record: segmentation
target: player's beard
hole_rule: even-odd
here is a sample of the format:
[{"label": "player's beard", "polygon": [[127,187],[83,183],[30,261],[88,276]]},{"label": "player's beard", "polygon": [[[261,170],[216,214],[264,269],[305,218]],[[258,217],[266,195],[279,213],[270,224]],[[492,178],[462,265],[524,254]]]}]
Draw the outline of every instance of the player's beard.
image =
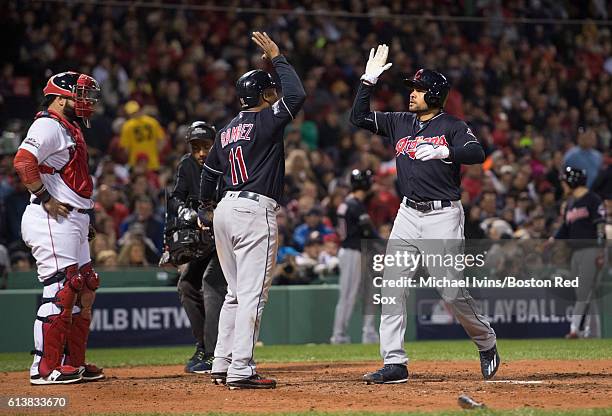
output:
[{"label": "player's beard", "polygon": [[74,107],[69,105],[65,105],[63,110],[64,116],[68,121],[72,123],[76,121],[77,119],[76,113]]}]

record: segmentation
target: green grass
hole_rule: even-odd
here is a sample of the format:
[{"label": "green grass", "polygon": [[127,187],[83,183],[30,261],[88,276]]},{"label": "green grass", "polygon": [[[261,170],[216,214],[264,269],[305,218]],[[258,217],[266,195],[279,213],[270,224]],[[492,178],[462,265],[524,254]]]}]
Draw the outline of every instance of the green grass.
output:
[{"label": "green grass", "polygon": [[[402,416],[464,416],[468,414],[471,416],[608,416],[612,414],[612,409],[585,409],[568,411],[531,409],[529,408],[518,409],[505,411],[497,410],[472,410],[468,411],[464,410],[433,412],[400,412],[396,413],[388,412],[383,413],[367,412],[334,412],[330,413],[314,411],[315,412],[293,412],[273,413],[274,416],[377,416],[383,416],[387,415]],[[211,416],[227,416],[229,413],[186,413],[174,415],[177,416],[200,416],[204,415]],[[161,416],[164,414],[158,413],[148,413],[144,414],[138,414],[138,416]],[[95,416],[107,416],[103,414],[95,414]],[[123,414],[114,414],[111,416],[120,416]],[[125,413],[124,416],[133,415]]]},{"label": "green grass", "polygon": [[[562,360],[595,359],[612,359],[612,339],[589,340],[540,339],[542,340],[501,340],[498,345],[503,361],[527,359],[558,359]],[[355,361],[380,360],[378,345],[366,345],[356,344],[346,345],[310,344],[308,345],[284,345],[257,347],[256,354],[257,362],[297,362],[320,361]],[[91,349],[88,353],[88,360],[107,367],[118,367],[164,365],[182,364],[193,354],[193,347],[174,347],[128,348],[104,349]],[[477,357],[474,346],[470,341],[420,341],[405,344],[411,360],[471,360]],[[19,371],[27,369],[31,362],[31,356],[27,353],[0,353],[0,371]]]}]

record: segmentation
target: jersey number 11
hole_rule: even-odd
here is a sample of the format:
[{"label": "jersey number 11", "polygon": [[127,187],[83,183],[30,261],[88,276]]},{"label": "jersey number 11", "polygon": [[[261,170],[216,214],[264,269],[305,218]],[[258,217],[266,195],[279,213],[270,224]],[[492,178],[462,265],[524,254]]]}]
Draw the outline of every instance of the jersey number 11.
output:
[{"label": "jersey number 11", "polygon": [[248,175],[246,167],[244,160],[241,146],[236,146],[238,147],[230,149],[229,155],[229,159],[231,175],[232,185],[239,185],[238,175],[236,167],[236,162],[238,165],[238,169],[240,176],[242,184],[248,180]]}]

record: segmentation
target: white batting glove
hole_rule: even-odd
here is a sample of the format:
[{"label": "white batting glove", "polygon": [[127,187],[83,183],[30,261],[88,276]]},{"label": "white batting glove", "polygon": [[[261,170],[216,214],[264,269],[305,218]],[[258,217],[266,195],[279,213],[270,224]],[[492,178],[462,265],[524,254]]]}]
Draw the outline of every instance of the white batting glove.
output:
[{"label": "white batting glove", "polygon": [[377,83],[378,78],[381,74],[392,66],[392,63],[386,63],[389,49],[387,45],[383,44],[378,46],[375,53],[374,48],[371,49],[368,61],[367,62],[365,72],[362,76],[361,79],[373,85]]},{"label": "white batting glove", "polygon": [[448,147],[440,145],[441,146],[436,146],[429,143],[420,143],[417,147],[415,154],[415,159],[425,161],[436,159],[446,159],[449,155],[449,151]]}]

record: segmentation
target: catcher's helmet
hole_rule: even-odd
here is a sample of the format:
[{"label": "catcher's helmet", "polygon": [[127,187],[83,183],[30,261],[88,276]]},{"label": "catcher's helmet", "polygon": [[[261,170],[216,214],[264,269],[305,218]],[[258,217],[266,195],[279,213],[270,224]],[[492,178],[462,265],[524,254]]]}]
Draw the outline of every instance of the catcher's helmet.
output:
[{"label": "catcher's helmet", "polygon": [[194,121],[189,127],[186,134],[185,139],[188,142],[195,140],[210,140],[214,141],[216,134],[216,129],[213,125],[208,123],[204,121]]},{"label": "catcher's helmet", "polygon": [[567,166],[562,176],[562,180],[566,182],[572,189],[576,188],[580,186],[585,186],[587,179],[587,174],[585,170],[575,168]]},{"label": "catcher's helmet", "polygon": [[368,191],[372,184],[372,177],[373,175],[371,170],[364,170],[362,171],[358,169],[354,169],[351,173],[350,181],[351,183],[351,187],[353,191],[358,190]]},{"label": "catcher's helmet", "polygon": [[85,74],[70,71],[53,75],[48,81],[43,90],[45,96],[53,95],[71,98],[75,100],[74,109],[76,116],[83,119],[87,127],[90,127],[89,118],[93,115],[95,105],[99,99],[100,89],[98,82],[92,77]]},{"label": "catcher's helmet", "polygon": [[270,74],[262,70],[256,69],[258,70],[252,70],[246,73],[239,78],[236,84],[236,92],[240,100],[241,106],[244,110],[258,105],[261,94],[267,89],[277,87]]},{"label": "catcher's helmet", "polygon": [[438,72],[428,69],[421,69],[417,71],[412,79],[404,79],[404,83],[410,90],[417,89],[426,91],[424,99],[428,107],[432,107],[443,108],[451,87],[445,76]]}]

